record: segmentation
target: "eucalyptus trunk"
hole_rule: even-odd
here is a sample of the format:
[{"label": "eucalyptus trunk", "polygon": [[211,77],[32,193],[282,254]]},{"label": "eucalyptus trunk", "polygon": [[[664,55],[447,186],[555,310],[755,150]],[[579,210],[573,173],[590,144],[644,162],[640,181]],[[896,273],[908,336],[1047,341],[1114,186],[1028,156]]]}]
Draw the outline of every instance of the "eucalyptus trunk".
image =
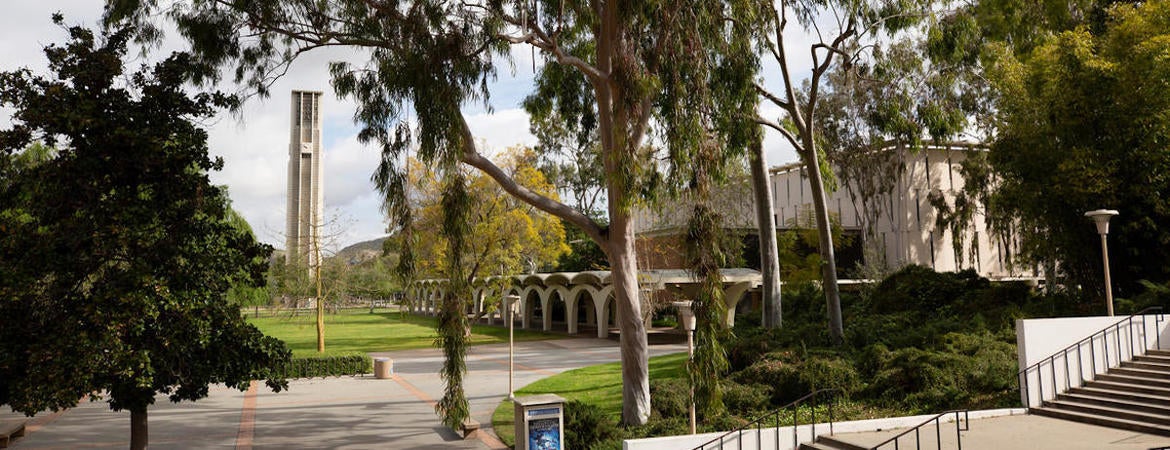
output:
[{"label": "eucalyptus trunk", "polygon": [[762,143],[757,141],[751,148],[749,158],[759,237],[760,269],[763,277],[762,283],[763,307],[764,311],[763,324],[765,328],[780,328],[782,324],[782,304],[775,217],[771,186],[767,170],[767,164]]},{"label": "eucalyptus trunk", "polygon": [[822,287],[825,295],[827,312],[829,319],[830,334],[835,344],[840,344],[844,342],[843,324],[837,275],[835,252],[824,184],[819,157],[812,135],[808,133],[804,138],[807,145],[804,157],[812,193],[814,210],[818,226],[819,244],[819,253],[821,257]]},{"label": "eucalyptus trunk", "polygon": [[622,230],[616,233],[610,244],[611,279],[617,314],[616,320],[620,331],[620,353],[623,383],[622,394],[623,401],[622,422],[629,424],[645,424],[650,414],[650,401],[648,371],[648,344],[645,326],[643,322],[637,277],[636,258],[632,228],[632,221],[627,219],[612,225]]}]

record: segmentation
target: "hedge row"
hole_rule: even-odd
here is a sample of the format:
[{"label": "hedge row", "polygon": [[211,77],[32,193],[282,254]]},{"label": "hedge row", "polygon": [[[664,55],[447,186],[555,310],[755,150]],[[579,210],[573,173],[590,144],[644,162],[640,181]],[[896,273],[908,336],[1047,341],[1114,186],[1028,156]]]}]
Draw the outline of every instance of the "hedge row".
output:
[{"label": "hedge row", "polygon": [[322,356],[294,357],[282,373],[284,378],[307,378],[366,374],[374,371],[371,357],[366,354],[358,352],[347,352]]}]

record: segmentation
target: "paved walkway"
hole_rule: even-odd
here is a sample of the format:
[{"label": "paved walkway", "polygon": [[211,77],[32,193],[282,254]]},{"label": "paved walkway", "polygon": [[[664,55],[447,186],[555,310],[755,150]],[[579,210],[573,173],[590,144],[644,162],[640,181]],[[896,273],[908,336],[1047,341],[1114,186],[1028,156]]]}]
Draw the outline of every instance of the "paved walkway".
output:
[{"label": "paved walkway", "polygon": [[[395,378],[381,381],[370,376],[290,381],[290,390],[276,394],[267,391],[260,382],[246,393],[214,386],[209,397],[200,401],[173,404],[162,396],[149,411],[151,449],[254,448],[325,448],[348,449],[373,448],[417,449],[503,448],[491,433],[481,433],[484,439],[465,441],[442,425],[432,406],[442,395],[443,385],[437,374],[443,359],[438,349],[424,349],[374,354],[394,358]],[[57,414],[43,413],[30,420],[27,435],[14,441],[11,449],[35,449],[124,448],[129,445],[129,412],[110,412],[105,402],[86,402],[73,409]],[[517,389],[539,379],[571,369],[619,360],[619,351],[616,340],[569,338],[556,340],[516,343],[515,385]],[[466,391],[473,417],[489,429],[491,413],[508,394],[508,347],[504,344],[470,347],[467,359]],[[651,345],[651,356],[685,351],[685,344]],[[0,420],[14,419],[21,416],[3,411]]]},{"label": "paved walkway", "polygon": [[[1170,446],[1170,438],[1166,437],[1097,426],[1033,415],[1017,415],[971,420],[969,430],[962,432],[962,450],[1006,450],[1015,449],[1038,450],[1148,450]],[[905,430],[897,429],[888,431],[865,433],[839,433],[833,437],[868,448],[883,442]],[[955,423],[944,423],[936,433],[942,437],[942,449],[955,449]],[[938,447],[935,427],[929,426],[921,428],[922,449],[934,450]],[[900,449],[915,448],[915,438],[911,435],[899,439]],[[881,448],[894,448],[892,443]]]}]

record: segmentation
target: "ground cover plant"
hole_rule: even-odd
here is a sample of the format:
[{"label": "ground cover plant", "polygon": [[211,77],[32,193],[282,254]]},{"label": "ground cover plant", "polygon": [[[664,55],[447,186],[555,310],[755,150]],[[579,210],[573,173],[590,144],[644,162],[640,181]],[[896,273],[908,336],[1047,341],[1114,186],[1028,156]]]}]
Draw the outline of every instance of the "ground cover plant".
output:
[{"label": "ground cover plant", "polygon": [[[785,290],[785,328],[769,330],[759,327],[759,311],[737,317],[733,337],[727,345],[730,370],[721,383],[725,410],[699,418],[698,432],[733,430],[816,389],[836,389],[834,413],[836,421],[923,414],[953,409],[983,409],[1017,406],[1017,362],[1014,323],[1019,318],[1089,315],[1096,312],[1097,302],[1064,292],[1042,294],[1023,283],[994,283],[971,272],[940,273],[915,265],[898,271],[872,287],[844,293],[845,345],[836,345],[824,326],[824,298],[813,283]],[[517,391],[517,396],[554,393],[566,398],[566,438],[577,448],[620,449],[622,439],[687,434],[689,391],[682,365],[687,356],[675,354],[650,359],[652,408],[651,420],[644,426],[621,426],[615,418],[619,409],[619,366],[615,363],[579,369],[541,380]],[[512,443],[512,402],[504,401],[492,416],[495,431],[505,443]],[[809,423],[813,411],[805,407],[798,412],[798,422]],[[1137,302],[1120,302],[1119,312],[1135,310]],[[828,416],[823,403],[816,412],[819,421]],[[791,416],[782,415],[781,426],[792,423]]]},{"label": "ground cover plant", "polygon": [[[684,434],[688,433],[688,390],[684,368],[687,356],[684,352],[650,358],[649,365],[653,411],[649,422],[642,426],[623,426],[617,419],[621,404],[621,389],[620,366],[617,362],[580,368],[537,381],[516,391],[516,397],[553,393],[565,398],[565,440],[575,448],[594,449],[621,449],[623,439]],[[726,411],[714,417],[700,417],[698,432],[708,432],[734,429],[772,409],[768,397],[761,388],[727,381],[721,384]],[[857,420],[887,416],[893,412],[840,398],[833,413],[846,420]],[[491,416],[494,431],[506,445],[513,445],[514,405],[505,399]],[[802,407],[796,420],[806,423],[812,418],[814,411]],[[815,413],[817,417],[828,417],[828,408],[820,404]],[[780,424],[790,424],[793,418],[785,414]]]},{"label": "ground cover plant", "polygon": [[[326,340],[329,346],[329,354],[348,352],[382,352],[434,347],[436,335],[435,319],[431,317],[408,315],[380,308],[371,314],[368,309],[355,309],[326,315]],[[316,317],[311,314],[293,315],[289,313],[272,317],[249,318],[248,322],[256,326],[266,335],[280,339],[293,351],[293,357],[316,356]],[[472,325],[471,345],[505,343],[508,339],[508,329],[501,326]],[[558,336],[531,330],[515,329],[515,341],[554,339]]]}]

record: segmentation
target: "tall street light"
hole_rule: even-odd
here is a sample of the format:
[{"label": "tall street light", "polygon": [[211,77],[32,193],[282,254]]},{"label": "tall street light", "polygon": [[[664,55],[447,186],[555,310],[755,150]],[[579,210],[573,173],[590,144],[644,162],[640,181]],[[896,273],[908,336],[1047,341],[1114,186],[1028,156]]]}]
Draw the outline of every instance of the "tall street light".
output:
[{"label": "tall street light", "polygon": [[1118,210],[1099,209],[1086,212],[1085,216],[1091,218],[1096,225],[1097,231],[1100,236],[1104,271],[1104,278],[1106,299],[1107,313],[1109,317],[1114,315],[1112,291],[1110,273],[1110,266],[1108,258],[1107,237],[1111,217],[1119,214]]},{"label": "tall street light", "polygon": [[[696,319],[691,307],[692,302],[688,301],[672,302],[679,314],[680,323],[683,327],[687,334],[688,351],[689,359],[693,359],[694,344],[693,343],[693,335],[696,328]],[[689,416],[690,434],[696,434],[696,411],[694,399],[694,389],[692,384],[690,392],[690,401]]]},{"label": "tall street light", "polygon": [[508,396],[509,400],[515,400],[513,383],[514,377],[514,318],[516,306],[520,298],[519,296],[514,294],[505,296],[505,300],[507,304],[506,309],[506,314],[508,318],[509,340],[509,373]]}]

